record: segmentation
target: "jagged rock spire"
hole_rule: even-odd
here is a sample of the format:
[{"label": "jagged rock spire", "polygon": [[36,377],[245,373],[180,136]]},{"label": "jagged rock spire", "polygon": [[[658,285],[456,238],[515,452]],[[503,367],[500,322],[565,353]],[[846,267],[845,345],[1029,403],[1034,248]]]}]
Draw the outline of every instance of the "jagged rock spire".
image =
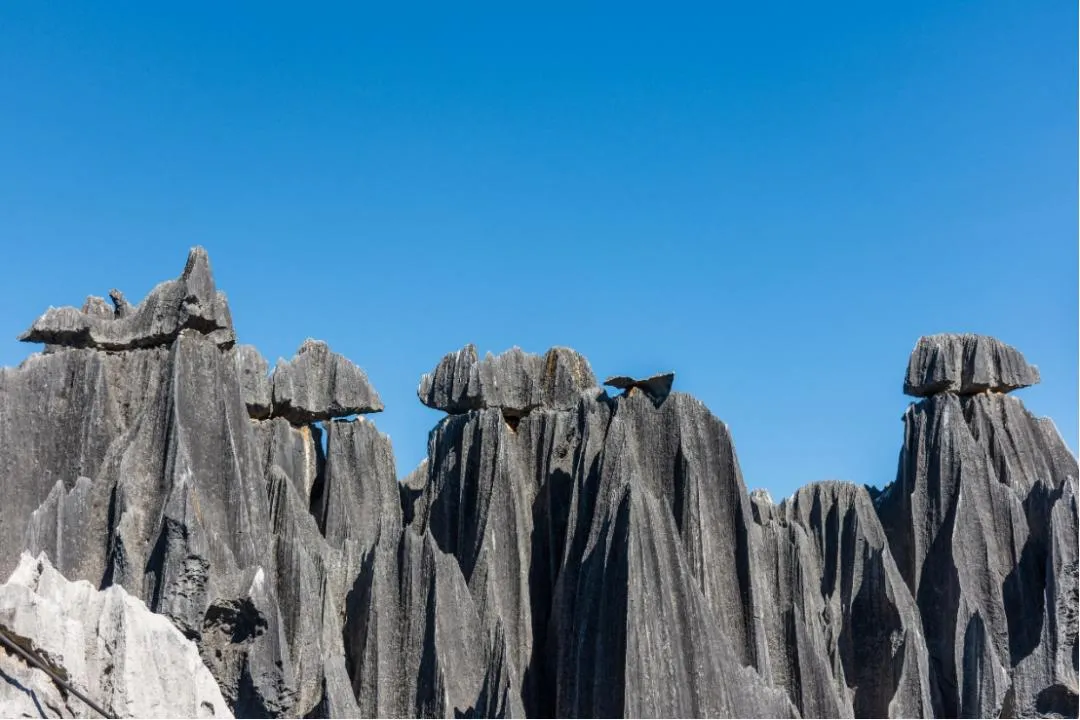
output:
[{"label": "jagged rock spire", "polygon": [[95,348],[109,350],[119,350],[167,345],[186,327],[208,335],[220,347],[230,347],[235,341],[231,317],[225,295],[216,290],[206,249],[196,246],[190,252],[181,277],[157,285],[137,307],[131,309],[118,291],[110,291],[115,307],[111,312],[103,299],[91,296],[80,310],[73,307],[50,308],[20,337],[21,341],[77,348]]},{"label": "jagged rock spire", "polygon": [[813,483],[780,503],[745,488],[731,430],[697,399],[671,390],[673,375],[609,378],[613,397],[599,387],[586,358],[565,347],[534,356],[516,348],[481,360],[471,345],[443,358],[417,389],[422,403],[447,412],[429,435],[429,457],[399,483],[389,440],[366,416],[383,406],[362,369],[317,341],[306,341],[291,361],[271,366],[251,346],[236,346],[224,297],[214,286],[206,252],[195,248],[181,277],[161,284],[135,307],[117,293],[44,314],[24,337],[50,346],[15,369],[0,369],[0,576],[13,569],[22,549],[45,553],[61,574],[103,588],[122,587],[195,643],[229,707],[239,715],[305,717],[410,716],[998,716],[1077,713],[1077,462],[1048,419],[1033,417],[1010,391],[1039,379],[1017,350],[986,336],[954,335],[921,338],[909,363],[905,388],[920,399],[908,408],[898,478],[881,493],[843,482]]}]

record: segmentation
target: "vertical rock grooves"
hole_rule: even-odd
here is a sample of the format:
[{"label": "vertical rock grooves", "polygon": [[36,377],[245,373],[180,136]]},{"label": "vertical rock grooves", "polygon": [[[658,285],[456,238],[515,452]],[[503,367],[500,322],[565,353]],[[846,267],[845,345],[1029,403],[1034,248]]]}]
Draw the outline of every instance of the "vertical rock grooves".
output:
[{"label": "vertical rock grooves", "polygon": [[[0,369],[0,578],[10,575],[26,550],[59,578],[133,595],[187,639],[229,710],[243,717],[984,717],[1077,714],[1077,463],[1048,419],[1034,418],[1010,392],[1040,380],[1016,348],[980,335],[934,335],[918,340],[903,385],[912,396],[896,480],[881,491],[842,482],[811,483],[777,505],[763,491],[747,492],[728,427],[696,399],[674,390],[674,373],[607,379],[614,396],[601,388],[586,358],[566,347],[535,356],[518,349],[481,358],[473,345],[447,355],[418,384],[419,401],[448,413],[431,432],[427,459],[399,483],[390,442],[366,416],[384,405],[362,369],[314,339],[272,366],[251,346],[237,344],[225,296],[216,289],[205,250],[195,248],[179,278],[160,284],[136,307],[112,290],[113,306],[93,296],[80,308],[49,309],[22,337],[47,346],[14,369]],[[0,682],[0,707],[26,705],[21,689]],[[204,711],[178,687],[177,707]]]}]

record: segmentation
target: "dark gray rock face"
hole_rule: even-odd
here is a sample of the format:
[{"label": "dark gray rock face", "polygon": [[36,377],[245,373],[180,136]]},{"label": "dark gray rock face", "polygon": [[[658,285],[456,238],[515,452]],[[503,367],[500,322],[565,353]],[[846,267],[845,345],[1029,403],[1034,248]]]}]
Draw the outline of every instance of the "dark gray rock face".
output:
[{"label": "dark gray rock face", "polygon": [[117,290],[111,293],[115,306],[112,312],[101,298],[90,297],[81,311],[73,307],[51,308],[30,327],[19,339],[24,341],[69,347],[120,350],[169,344],[182,329],[193,328],[211,337],[218,346],[229,347],[236,341],[225,295],[216,291],[206,251],[198,246],[190,252],[184,271],[178,279],[161,283],[136,308],[130,308]]},{"label": "dark gray rock face", "polygon": [[604,385],[624,390],[629,393],[636,389],[641,390],[657,404],[661,403],[670,394],[674,379],[674,372],[656,374],[644,379],[637,379],[627,376],[616,376],[610,377],[604,381]]},{"label": "dark gray rock face", "polygon": [[377,393],[370,384],[364,371],[343,357],[330,351],[326,343],[308,339],[301,346],[291,362],[278,361],[273,377],[273,414],[287,418],[292,424],[304,424],[352,415],[379,412],[384,407]]},{"label": "dark gray rock face", "polygon": [[251,417],[257,419],[268,419],[272,412],[272,386],[268,371],[268,364],[255,347],[248,345],[239,345],[234,347],[232,353],[241,387],[241,394]]},{"label": "dark gray rock face", "polygon": [[118,292],[44,315],[24,337],[47,346],[14,369],[0,369],[0,573],[10,574],[23,551],[42,552],[63,576],[104,588],[119,584],[195,643],[231,712],[252,717],[499,717],[554,716],[889,717],[1004,716],[1077,713],[1077,464],[1050,421],[1033,417],[1009,391],[1039,379],[1017,351],[990,338],[939,335],[918,342],[905,387],[926,398],[908,408],[898,479],[882,492],[840,482],[813,483],[777,504],[763,491],[747,492],[728,427],[692,397],[671,391],[673,374],[608,380],[621,394],[604,393],[583,356],[562,347],[537,356],[518,349],[480,360],[473,345],[446,356],[419,384],[420,401],[449,413],[430,433],[428,458],[399,483],[390,442],[364,415],[383,408],[361,368],[313,340],[273,371],[253,347],[238,345],[203,251],[195,249],[183,274],[132,307]]},{"label": "dark gray rock face", "polygon": [[[946,390],[910,406],[905,416],[906,434],[897,479],[876,501],[895,561],[921,611],[930,659],[934,709],[938,716],[989,717],[1053,713],[1077,715],[1076,574],[1068,564],[1077,544],[1076,496],[1077,464],[1050,423],[1033,417],[1016,397],[999,393],[963,394]],[[1033,379],[1023,358],[1012,349],[1009,362],[1001,363],[992,384],[1007,388]],[[971,347],[1007,348],[987,338],[964,341]],[[959,389],[991,381],[962,381]]]},{"label": "dark gray rock face", "polygon": [[904,384],[904,393],[921,398],[941,392],[953,392],[964,396],[989,390],[1004,393],[1036,384],[1040,381],[1038,369],[1028,364],[1020,352],[1014,348],[991,337],[968,334],[940,334],[920,338],[911,356]]},{"label": "dark gray rock face", "polygon": [[470,345],[443,358],[433,372],[422,376],[417,395],[425,405],[454,414],[487,408],[500,408],[507,416],[520,417],[537,408],[570,409],[575,405],[580,392],[597,384],[586,358],[568,348],[554,347],[542,357],[525,353],[517,346],[495,357],[489,354],[480,362],[474,345]]},{"label": "dark gray rock face", "polygon": [[846,483],[828,482],[808,485],[777,506],[761,495],[752,496],[754,516],[760,528],[761,566],[770,603],[764,603],[772,679],[776,685],[794,690],[792,699],[804,717],[926,717],[932,712],[927,652],[918,609],[894,562],[873,505],[865,488]]}]

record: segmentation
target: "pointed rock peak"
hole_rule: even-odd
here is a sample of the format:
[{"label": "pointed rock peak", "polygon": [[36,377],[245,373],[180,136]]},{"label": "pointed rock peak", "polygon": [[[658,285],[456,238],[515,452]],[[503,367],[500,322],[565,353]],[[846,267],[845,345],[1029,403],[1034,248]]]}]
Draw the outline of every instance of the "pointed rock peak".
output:
[{"label": "pointed rock peak", "polygon": [[131,312],[131,306],[121,291],[114,288],[109,291],[109,296],[114,308],[113,313],[115,317],[120,318],[126,317]]},{"label": "pointed rock peak", "polygon": [[308,354],[320,354],[324,356],[331,354],[328,344],[324,341],[308,338],[301,345],[297,352],[297,357]]},{"label": "pointed rock peak", "polygon": [[201,246],[196,246],[190,249],[182,276],[183,279],[188,282],[206,282],[213,283],[213,279],[208,254],[206,250]]},{"label": "pointed rock peak", "polygon": [[769,505],[773,505],[775,504],[770,493],[765,489],[759,488],[750,492],[750,496],[751,500]]},{"label": "pointed rock peak", "polygon": [[185,287],[184,302],[189,311],[209,320],[213,318],[216,311],[215,304],[218,297],[207,252],[204,248],[198,246],[191,249],[181,279]]},{"label": "pointed rock peak", "polygon": [[1037,367],[1029,364],[1018,350],[992,337],[972,334],[939,334],[920,337],[911,355],[904,384],[904,393],[918,398],[945,392],[967,395],[988,391],[1004,393],[1036,384],[1041,380]]},{"label": "pointed rock peak", "polygon": [[453,414],[488,408],[500,408],[509,416],[519,418],[537,408],[568,409],[575,406],[582,391],[596,385],[596,380],[587,360],[574,350],[564,347],[553,347],[543,356],[528,353],[516,346],[498,355],[489,352],[481,361],[474,345],[470,344],[457,351],[445,355],[433,371],[422,376],[417,392],[422,404]]},{"label": "pointed rock peak", "polygon": [[158,346],[171,343],[182,330],[189,328],[207,335],[220,347],[226,349],[236,342],[225,294],[216,290],[205,249],[195,248],[190,252],[182,275],[178,278],[158,284],[137,307],[132,308],[117,289],[111,290],[112,310],[102,298],[91,296],[81,309],[73,307],[50,308],[20,337],[21,341],[68,347],[120,350]]},{"label": "pointed rock peak", "polygon": [[301,346],[291,361],[278,360],[272,379],[272,415],[286,418],[289,422],[298,425],[361,414],[380,412],[384,407],[378,394],[371,385],[364,371],[346,358],[331,351],[325,342],[308,339]]},{"label": "pointed rock peak", "polygon": [[769,492],[764,489],[756,489],[749,493],[751,504],[751,511],[755,521],[760,525],[764,525],[778,517],[778,510]]},{"label": "pointed rock peak", "polygon": [[103,298],[96,296],[88,296],[81,310],[84,314],[105,319],[111,319],[115,316],[112,308]]},{"label": "pointed rock peak", "polygon": [[642,379],[637,379],[627,376],[613,376],[606,379],[604,385],[624,390],[624,394],[630,395],[636,388],[642,392],[651,399],[658,407],[667,398],[671,391],[675,375],[674,372],[656,374]]}]

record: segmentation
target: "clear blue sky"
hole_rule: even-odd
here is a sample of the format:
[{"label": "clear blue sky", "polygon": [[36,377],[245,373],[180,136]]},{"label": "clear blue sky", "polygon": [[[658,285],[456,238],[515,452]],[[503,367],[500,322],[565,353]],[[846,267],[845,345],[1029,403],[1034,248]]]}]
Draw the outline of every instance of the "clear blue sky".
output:
[{"label": "clear blue sky", "polygon": [[1020,393],[1035,413],[1052,416],[1075,452],[1077,445],[1077,7],[1072,1],[698,3],[525,4],[8,2],[0,10],[0,290],[0,365],[14,365],[35,348],[14,340],[42,310],[119,287],[133,300],[180,272],[189,245],[207,246],[220,287],[228,293],[241,342],[256,344],[268,358],[289,357],[306,337],[318,337],[365,368],[389,409],[373,419],[391,436],[403,472],[424,457],[427,433],[440,416],[415,399],[417,380],[447,352],[474,341],[481,351],[571,345],[586,354],[598,375],[676,370],[676,389],[696,394],[731,427],[747,483],[783,496],[807,481],[834,478],[880,485],[893,479],[902,438],[902,372],[918,335],[947,331],[987,332],[1017,346],[1042,370],[1044,385]]}]

